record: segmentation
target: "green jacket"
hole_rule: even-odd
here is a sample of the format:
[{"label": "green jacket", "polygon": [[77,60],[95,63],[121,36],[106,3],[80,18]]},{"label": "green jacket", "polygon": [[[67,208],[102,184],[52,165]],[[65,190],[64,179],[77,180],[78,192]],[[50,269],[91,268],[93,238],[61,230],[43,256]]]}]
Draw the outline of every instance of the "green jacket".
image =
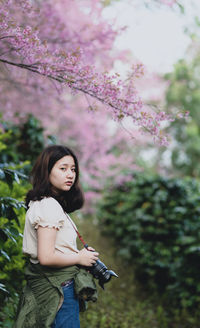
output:
[{"label": "green jacket", "polygon": [[78,266],[71,266],[63,268],[54,268],[42,266],[39,264],[30,264],[26,267],[25,274],[27,283],[22,293],[18,309],[17,318],[13,328],[50,328],[55,318],[57,312],[61,306],[64,298],[61,283],[73,278],[74,282],[75,292],[79,299],[80,311],[86,310],[86,302],[91,300],[93,302],[97,300],[97,292],[95,283],[92,275],[83,268],[79,268]]}]

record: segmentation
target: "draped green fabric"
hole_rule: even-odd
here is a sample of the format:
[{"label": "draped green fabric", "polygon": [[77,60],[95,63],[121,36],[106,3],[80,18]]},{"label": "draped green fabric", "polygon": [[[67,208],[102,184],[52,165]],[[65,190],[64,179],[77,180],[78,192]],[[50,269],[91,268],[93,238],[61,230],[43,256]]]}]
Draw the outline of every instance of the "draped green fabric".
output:
[{"label": "draped green fabric", "polygon": [[61,285],[62,282],[69,280],[73,278],[74,280],[75,293],[79,299],[80,311],[86,310],[86,302],[92,300],[94,303],[97,299],[97,289],[92,275],[83,268],[79,268],[78,266],[71,266],[63,268],[52,268],[30,263],[26,268],[25,273],[27,283],[22,293],[18,309],[17,318],[13,328],[50,328],[55,318],[56,314],[62,303],[63,299],[63,293]]}]

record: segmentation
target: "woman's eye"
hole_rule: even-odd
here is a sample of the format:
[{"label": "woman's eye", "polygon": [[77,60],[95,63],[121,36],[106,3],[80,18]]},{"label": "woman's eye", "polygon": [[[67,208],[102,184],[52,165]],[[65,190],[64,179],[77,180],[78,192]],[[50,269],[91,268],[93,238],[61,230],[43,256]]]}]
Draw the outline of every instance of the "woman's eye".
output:
[{"label": "woman's eye", "polygon": [[63,171],[67,170],[65,168],[61,168],[62,172]]}]

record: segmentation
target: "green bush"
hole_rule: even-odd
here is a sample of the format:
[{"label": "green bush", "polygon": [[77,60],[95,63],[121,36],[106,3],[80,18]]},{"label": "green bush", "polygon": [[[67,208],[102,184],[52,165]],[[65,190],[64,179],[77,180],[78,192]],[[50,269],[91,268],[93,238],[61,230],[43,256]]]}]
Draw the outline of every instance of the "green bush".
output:
[{"label": "green bush", "polygon": [[[18,300],[19,294],[22,288],[24,281],[24,266],[25,260],[22,254],[22,235],[24,224],[25,215],[24,206],[24,198],[30,186],[28,183],[26,175],[30,170],[30,162],[34,162],[38,155],[44,147],[44,130],[41,126],[39,121],[31,115],[28,115],[27,120],[19,125],[1,120],[0,139],[0,293],[0,327],[10,327],[12,326]],[[48,138],[53,141],[53,137]]]},{"label": "green bush", "polygon": [[119,247],[118,253],[126,259],[128,263],[134,265],[136,274],[142,283],[163,295],[164,301],[172,305],[178,305],[185,308],[193,308],[200,305],[200,278],[199,278],[200,266],[200,184],[193,179],[170,179],[157,176],[152,177],[136,174],[133,180],[121,186],[113,187],[107,190],[104,195],[103,200],[99,207],[98,216],[104,228],[104,232],[108,233],[114,237]]},{"label": "green bush", "polygon": [[[1,162],[14,163],[23,162],[28,160],[30,161],[35,160],[40,153],[43,149],[45,141],[44,134],[44,129],[41,125],[40,121],[31,114],[29,114],[24,121],[19,124],[14,124],[14,123],[2,120],[0,121],[2,128],[3,136],[3,140],[6,145],[2,150],[0,156]],[[53,137],[47,137],[50,139]],[[0,142],[2,137],[1,135]]]},{"label": "green bush", "polygon": [[0,254],[0,280],[2,284],[6,285],[6,289],[9,291],[19,291],[21,288],[22,276],[24,261],[22,257],[22,236],[24,224],[25,215],[24,206],[23,199],[24,201],[24,196],[27,190],[28,185],[26,182],[26,185],[14,183],[12,191],[5,182],[0,182],[0,193],[4,192],[4,197],[0,198],[1,202],[0,211],[1,215],[0,226],[1,241],[0,242],[1,249]]},{"label": "green bush", "polygon": [[[5,163],[3,162],[5,151],[10,148],[5,143],[8,137],[8,134],[1,131],[0,136],[0,148],[4,151],[1,153],[0,176],[0,248],[0,291],[1,289],[0,301],[2,302],[5,298],[21,288],[22,287],[17,286],[21,280],[23,263],[21,250],[22,242],[22,235],[24,220],[24,196],[27,190],[28,184],[26,180],[21,185],[20,182],[21,178],[26,179],[26,176],[22,173],[14,169],[13,164]],[[18,164],[18,167],[24,168],[24,164]]]}]

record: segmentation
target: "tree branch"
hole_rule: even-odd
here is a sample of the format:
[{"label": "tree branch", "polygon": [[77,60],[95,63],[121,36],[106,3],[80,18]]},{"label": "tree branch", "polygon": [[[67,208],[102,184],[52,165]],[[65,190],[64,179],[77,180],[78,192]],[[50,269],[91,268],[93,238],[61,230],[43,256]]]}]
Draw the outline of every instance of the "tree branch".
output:
[{"label": "tree branch", "polygon": [[[32,65],[23,64],[19,63],[11,62],[7,60],[3,59],[0,59],[0,62],[17,67],[24,69],[25,69],[34,73],[36,73],[42,76],[44,76],[52,80],[58,81],[60,83],[68,83],[69,87],[86,95],[88,95],[96,99],[106,106],[109,106],[114,109],[118,111],[120,111],[120,109],[116,106],[102,98],[97,95],[96,95],[91,92],[78,87],[72,85],[77,81],[67,80],[68,79],[61,77],[63,76],[53,76],[49,74],[42,73],[38,71],[36,64]],[[135,121],[139,121],[141,119],[136,116],[127,114],[127,116],[131,116]],[[132,102],[129,102],[124,99],[123,100],[123,101],[134,105],[136,103]],[[142,125],[144,129],[150,132],[150,131],[147,127]],[[124,115],[122,112],[122,117],[123,119]]]}]

